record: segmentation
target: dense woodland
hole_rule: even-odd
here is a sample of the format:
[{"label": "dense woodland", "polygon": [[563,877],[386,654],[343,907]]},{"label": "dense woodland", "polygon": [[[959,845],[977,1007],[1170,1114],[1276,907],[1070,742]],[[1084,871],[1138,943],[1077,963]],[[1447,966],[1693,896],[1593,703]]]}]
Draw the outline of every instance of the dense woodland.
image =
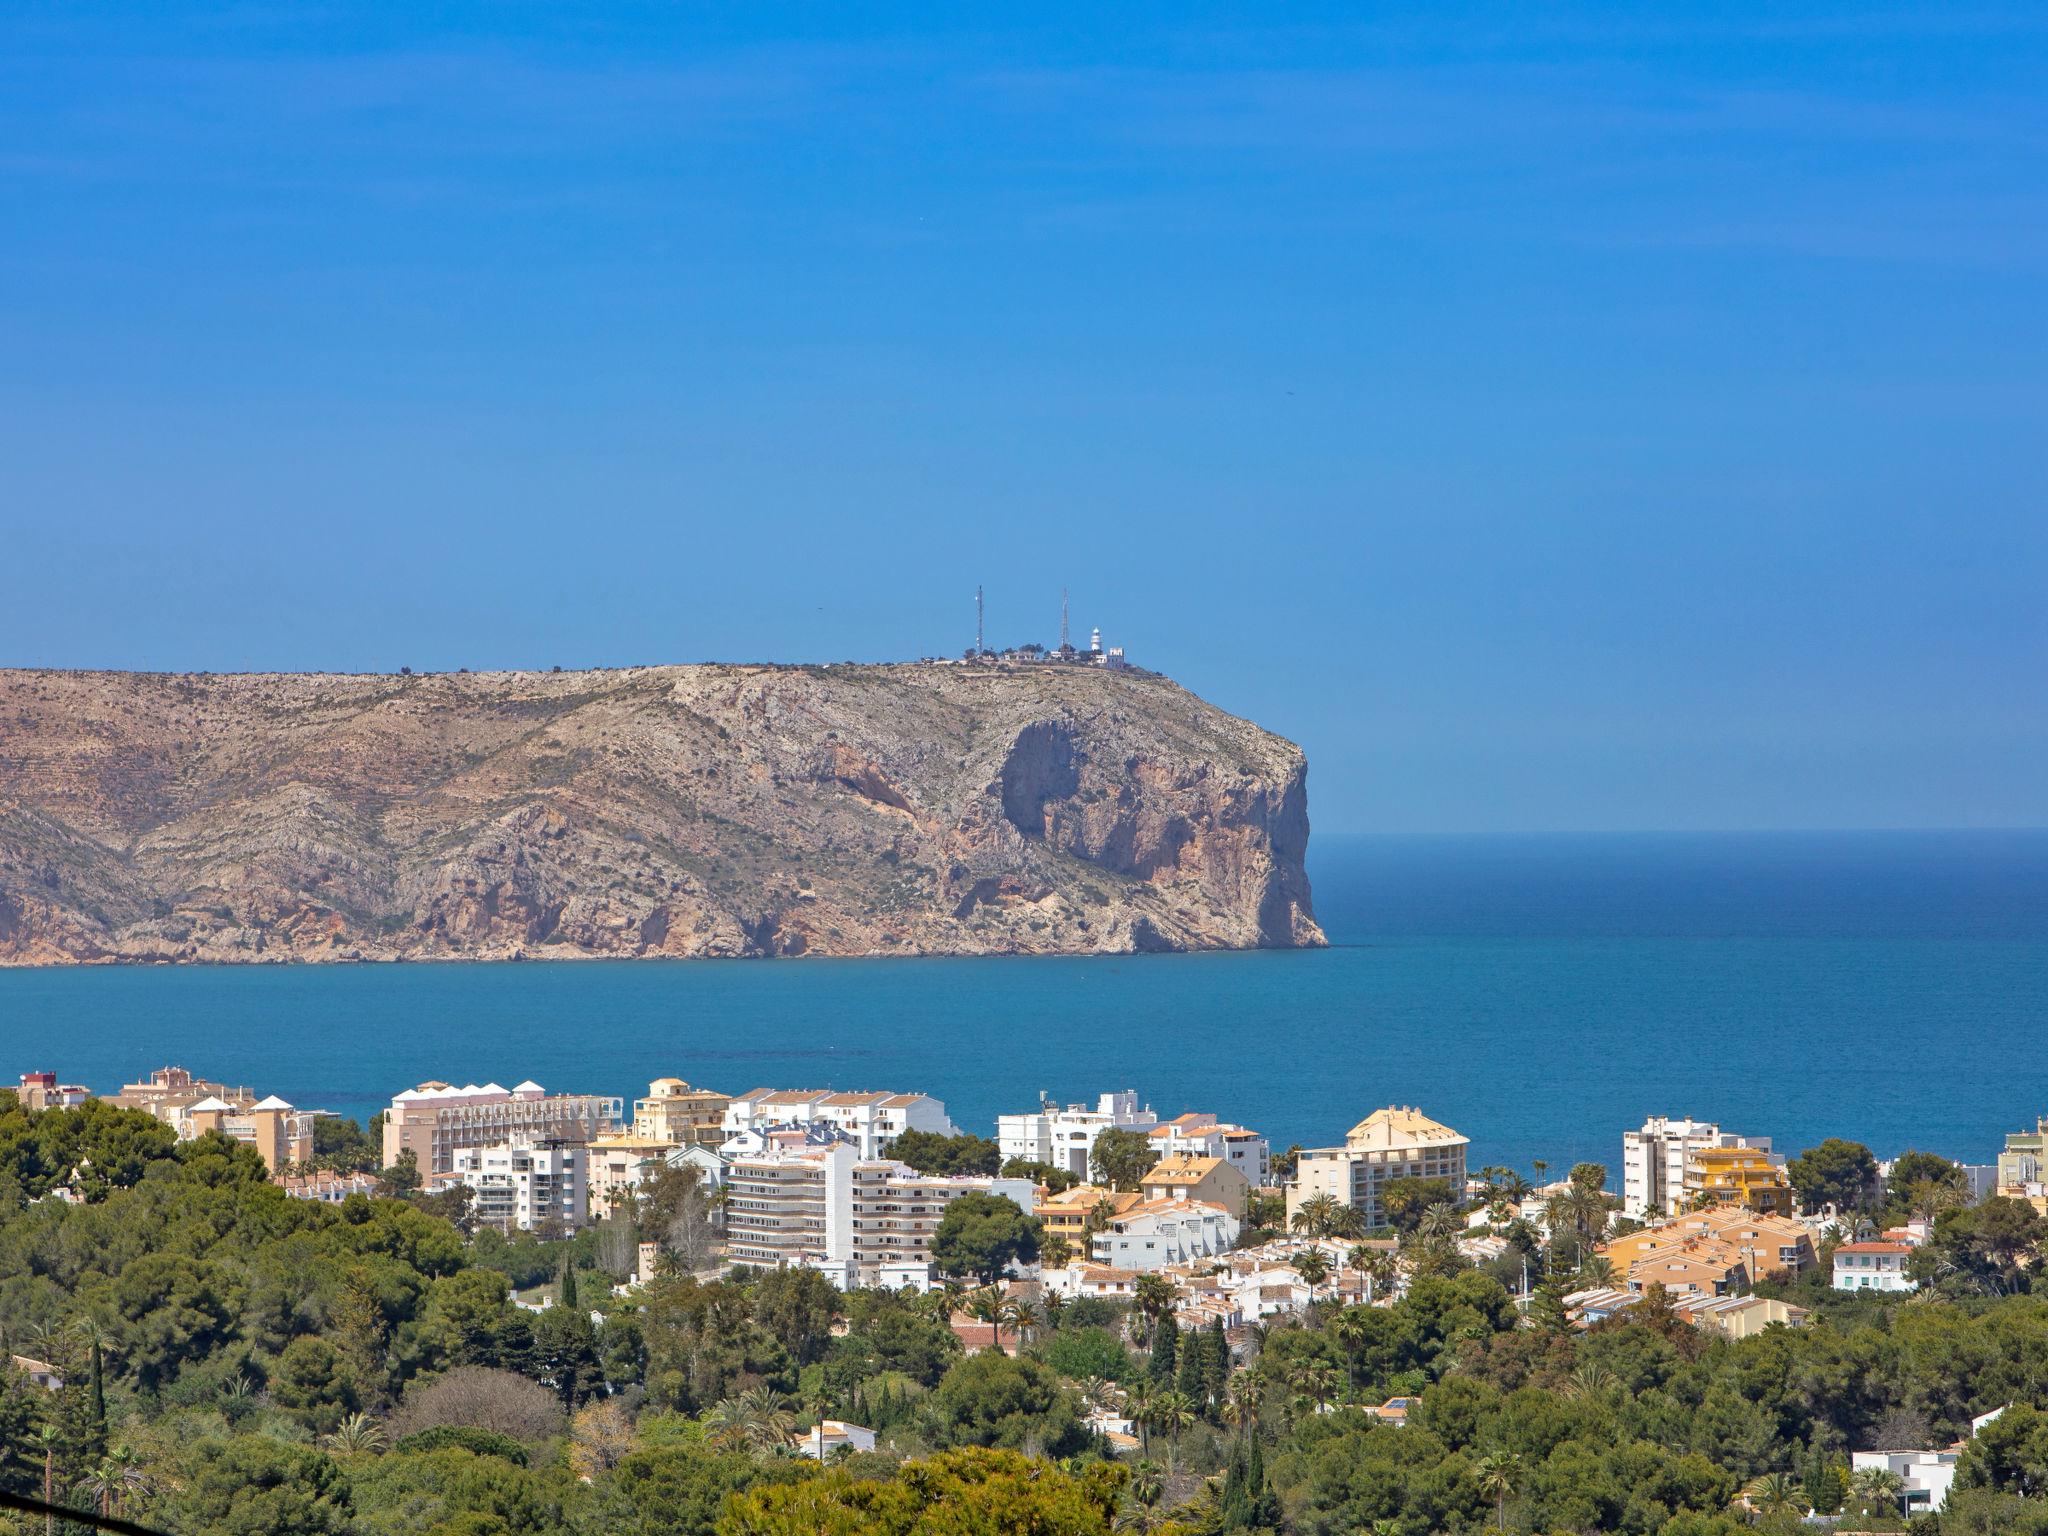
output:
[{"label": "dense woodland", "polygon": [[[1809,1507],[1853,1530],[1903,1530],[1891,1487],[1847,1475],[1852,1447],[1948,1443],[1980,1412],[2016,1404],[1967,1448],[1950,1512],[1914,1524],[1950,1536],[2048,1532],[2048,1300],[2030,1293],[2040,1223],[2024,1207],[1958,1207],[1934,1158],[1905,1197],[1940,1214],[1919,1297],[1835,1297],[1810,1278],[1786,1294],[1815,1309],[1811,1325],[1733,1343],[1701,1334],[1652,1298],[1630,1319],[1574,1332],[1560,1303],[1607,1218],[1594,1199],[1556,1212],[1554,1250],[1509,1216],[1510,1259],[1478,1271],[1458,1260],[1433,1203],[1404,1218],[1405,1296],[1385,1308],[1316,1306],[1304,1322],[1258,1328],[1234,1351],[1219,1333],[1179,1331],[1156,1284],[1128,1310],[1097,1302],[1029,1304],[972,1281],[1034,1234],[983,1213],[949,1232],[948,1264],[967,1284],[928,1296],[837,1292],[811,1272],[669,1277],[614,1295],[641,1231],[692,1264],[706,1224],[705,1194],[679,1176],[656,1187],[635,1219],[553,1242],[463,1231],[459,1208],[395,1193],[328,1206],[287,1199],[250,1152],[216,1138],[180,1144],[154,1119],[97,1104],[31,1115],[0,1096],[0,1320],[10,1352],[57,1365],[65,1384],[52,1392],[13,1372],[0,1387],[0,1486],[189,1536],[283,1532],[419,1536],[783,1536],[799,1532],[1297,1532],[1303,1535],[1616,1532],[1686,1536],[1795,1529]],[[790,1454],[790,1436],[823,1415],[875,1426],[883,1449],[819,1465]],[[1139,1422],[1143,1452],[1119,1461],[1086,1420],[1095,1405],[1119,1407]],[[946,1319],[962,1312],[993,1321],[1020,1353],[963,1355]],[[1855,1153],[1815,1150],[1800,1177],[1861,1180]],[[1399,1393],[1421,1399],[1406,1428],[1383,1426],[1362,1409]],[[1541,1284],[1524,1320],[1502,1279],[1526,1264]],[[559,1298],[542,1311],[516,1304],[519,1292]],[[0,1514],[25,1534],[42,1518]],[[61,1182],[84,1203],[46,1198]]]}]

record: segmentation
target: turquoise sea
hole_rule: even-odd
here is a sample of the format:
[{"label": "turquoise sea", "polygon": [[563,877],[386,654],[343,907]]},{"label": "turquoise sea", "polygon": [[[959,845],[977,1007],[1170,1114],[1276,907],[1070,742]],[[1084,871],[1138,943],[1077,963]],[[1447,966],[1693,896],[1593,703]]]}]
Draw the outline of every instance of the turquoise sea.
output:
[{"label": "turquoise sea", "polygon": [[1333,943],[1327,951],[1114,958],[613,963],[0,971],[0,1074],[45,1067],[103,1090],[167,1062],[361,1118],[419,1079],[520,1081],[630,1097],[664,1074],[737,1092],[757,1085],[916,1088],[941,1096],[962,1126],[989,1135],[998,1112],[1132,1085],[1163,1113],[1208,1108],[1266,1131],[1277,1144],[1328,1142],[1381,1103],[1415,1103],[1472,1137],[1474,1163],[1618,1159],[1621,1132],[1653,1112],[1707,1116],[1795,1151],[1830,1133],[1866,1141],[1883,1157],[1912,1145],[1973,1162],[1994,1158],[2004,1133],[2048,1112],[2048,832],[1315,838],[1311,859],[1316,907]]}]

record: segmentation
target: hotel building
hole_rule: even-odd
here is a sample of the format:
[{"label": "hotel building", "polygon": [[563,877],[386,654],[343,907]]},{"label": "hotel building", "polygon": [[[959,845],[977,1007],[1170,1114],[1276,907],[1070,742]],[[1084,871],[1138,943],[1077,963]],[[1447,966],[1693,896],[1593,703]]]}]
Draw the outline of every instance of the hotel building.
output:
[{"label": "hotel building", "polygon": [[1388,1217],[1380,1205],[1379,1190],[1390,1181],[1407,1178],[1441,1179],[1449,1183],[1454,1201],[1463,1195],[1469,1139],[1410,1107],[1387,1106],[1352,1127],[1342,1146],[1301,1152],[1294,1182],[1287,1187],[1286,1202],[1289,1224],[1303,1201],[1325,1193],[1341,1204],[1362,1210],[1368,1228],[1388,1225]]},{"label": "hotel building", "polygon": [[622,1099],[589,1095],[550,1095],[537,1083],[528,1080],[510,1091],[494,1083],[456,1087],[434,1080],[394,1097],[385,1115],[382,1152],[385,1166],[395,1164],[406,1150],[413,1153],[422,1176],[428,1179],[455,1171],[455,1155],[463,1149],[503,1147],[516,1142],[585,1144],[621,1128]]}]

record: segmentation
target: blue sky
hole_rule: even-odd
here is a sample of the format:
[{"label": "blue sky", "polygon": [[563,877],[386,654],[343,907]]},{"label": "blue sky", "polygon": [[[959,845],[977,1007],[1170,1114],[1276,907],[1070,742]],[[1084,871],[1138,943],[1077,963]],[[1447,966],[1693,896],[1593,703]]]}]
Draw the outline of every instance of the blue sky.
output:
[{"label": "blue sky", "polygon": [[1088,6],[10,5],[0,25],[0,661],[77,667],[396,669],[723,659],[887,659],[960,648],[984,583],[995,641],[1053,640],[1062,584],[1080,625],[1308,748],[1314,823],[1327,831],[2047,824],[2048,13],[2036,8]]}]

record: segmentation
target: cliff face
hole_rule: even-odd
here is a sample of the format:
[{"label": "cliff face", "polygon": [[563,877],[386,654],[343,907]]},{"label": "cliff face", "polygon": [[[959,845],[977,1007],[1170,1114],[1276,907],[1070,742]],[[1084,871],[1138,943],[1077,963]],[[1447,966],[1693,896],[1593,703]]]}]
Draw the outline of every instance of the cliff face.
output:
[{"label": "cliff face", "polygon": [[1079,667],[691,666],[554,674],[188,676],[0,670],[0,963],[1110,952],[1321,945],[1303,864],[1309,830],[1300,750],[1154,676]]}]

